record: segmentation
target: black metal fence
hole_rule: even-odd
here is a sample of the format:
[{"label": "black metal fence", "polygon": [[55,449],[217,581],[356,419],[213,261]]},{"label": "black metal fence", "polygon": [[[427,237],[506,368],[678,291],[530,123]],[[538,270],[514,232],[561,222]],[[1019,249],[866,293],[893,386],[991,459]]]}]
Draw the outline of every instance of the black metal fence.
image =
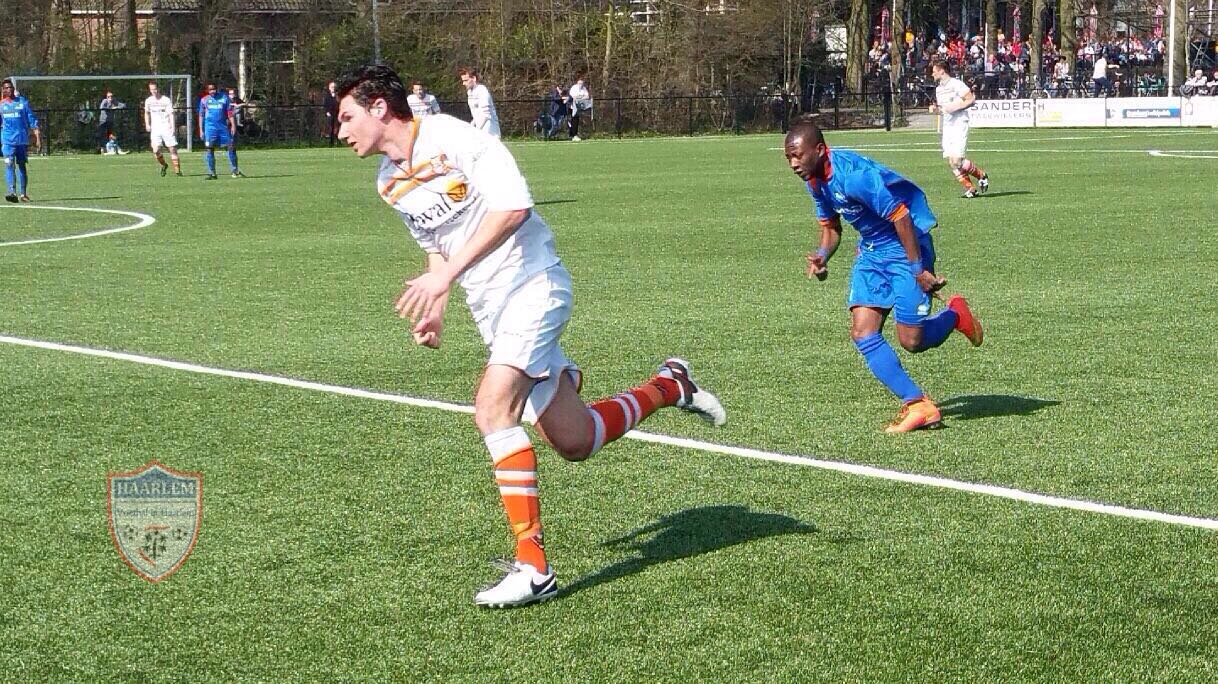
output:
[{"label": "black metal fence", "polygon": [[[826,129],[871,128],[887,126],[900,117],[904,98],[893,100],[885,93],[844,94],[832,88],[816,88],[800,102],[790,97],[762,94],[751,96],[682,96],[597,99],[592,110],[580,115],[579,134],[582,138],[663,135],[736,134],[785,131],[790,121],[805,111],[815,114]],[[107,110],[105,123],[100,109],[36,109],[42,129],[45,152],[99,152],[111,134],[123,150],[140,150],[148,144],[140,109]],[[273,106],[250,103],[239,109],[236,119],[240,146],[322,146],[330,143],[330,124],[320,104]],[[497,100],[496,106],[504,138],[530,139],[567,139],[569,117],[553,118],[544,99]],[[440,102],[443,111],[468,121],[469,111],[465,101]],[[185,147],[186,111],[177,112],[178,140]],[[198,130],[193,133],[198,146]]]}]

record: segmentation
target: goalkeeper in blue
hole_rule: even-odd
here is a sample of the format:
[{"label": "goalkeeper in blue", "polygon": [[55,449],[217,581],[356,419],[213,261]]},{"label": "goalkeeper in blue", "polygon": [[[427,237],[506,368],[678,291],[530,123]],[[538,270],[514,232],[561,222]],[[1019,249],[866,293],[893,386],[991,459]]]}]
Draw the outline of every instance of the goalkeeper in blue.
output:
[{"label": "goalkeeper in blue", "polygon": [[4,199],[12,203],[32,201],[27,193],[28,178],[27,165],[30,136],[32,132],[36,150],[41,147],[39,124],[28,100],[17,94],[11,80],[5,78],[0,84],[0,152],[3,156],[7,191]]},{"label": "goalkeeper in blue", "polygon": [[848,150],[831,150],[815,122],[800,119],[792,126],[785,140],[785,155],[790,167],[805,183],[813,199],[821,228],[819,249],[808,255],[807,275],[824,281],[828,274],[827,265],[840,243],[843,217],[859,232],[858,252],[853,266],[847,305],[851,315],[851,337],[871,372],[902,402],[901,410],[886,432],[897,433],[941,426],[941,413],[935,404],[907,373],[881,331],[891,312],[901,347],[915,354],[940,346],[954,330],[963,334],[975,347],[982,343],[984,331],[963,297],[956,295],[948,298],[944,309],[931,316],[931,296],[947,283],[934,272],[935,253],[930,231],[938,224],[923,192],[909,180],[868,158]]},{"label": "goalkeeper in blue", "polygon": [[235,141],[236,132],[232,103],[225,92],[219,91],[214,83],[207,83],[206,88],[206,95],[200,99],[198,110],[198,119],[199,129],[205,148],[205,159],[208,171],[207,180],[217,179],[215,168],[215,147],[226,146],[231,169],[231,176],[235,178],[244,177],[239,169]]}]

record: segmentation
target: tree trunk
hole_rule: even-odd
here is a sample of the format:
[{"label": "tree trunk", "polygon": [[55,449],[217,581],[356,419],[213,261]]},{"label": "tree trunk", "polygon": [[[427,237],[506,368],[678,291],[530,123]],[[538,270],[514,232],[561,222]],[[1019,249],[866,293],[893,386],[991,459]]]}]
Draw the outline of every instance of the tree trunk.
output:
[{"label": "tree trunk", "polygon": [[136,0],[119,0],[114,16],[115,24],[115,48],[128,50],[136,48],[138,41],[138,33],[136,21]]},{"label": "tree trunk", "polygon": [[906,52],[904,15],[905,11],[905,0],[892,0],[891,28],[892,34],[892,47],[890,56],[891,72],[891,92],[896,93],[900,92],[900,84],[903,76],[904,62]]},{"label": "tree trunk", "polygon": [[1059,0],[1059,51],[1071,66],[1072,70],[1077,58],[1077,46],[1075,20],[1075,9],[1074,0]]},{"label": "tree trunk", "polygon": [[1032,0],[1029,55],[1029,72],[1034,78],[1033,85],[1038,84],[1043,60],[1042,51],[1044,36],[1043,14],[1046,7],[1046,0]]},{"label": "tree trunk", "polygon": [[[1170,86],[1174,89],[1178,89],[1188,77],[1188,40],[1189,0],[1174,0],[1175,8],[1174,64],[1165,56],[1164,64],[1165,72]],[[1168,52],[1172,51],[1171,18],[1171,5],[1166,8],[1165,24]],[[1178,92],[1169,92],[1168,95],[1178,94]]]},{"label": "tree trunk", "polygon": [[610,11],[606,13],[605,26],[605,48],[600,81],[600,87],[603,93],[607,94],[610,81],[610,67],[613,43],[613,18],[614,12]]},{"label": "tree trunk", "polygon": [[863,89],[869,43],[868,39],[870,32],[870,8],[867,0],[850,0],[850,11],[847,22],[846,87],[849,92],[860,93]]},{"label": "tree trunk", "polygon": [[997,0],[986,0],[985,9],[985,33],[986,53],[987,57],[992,57],[996,54],[997,48],[997,35],[999,22]]}]

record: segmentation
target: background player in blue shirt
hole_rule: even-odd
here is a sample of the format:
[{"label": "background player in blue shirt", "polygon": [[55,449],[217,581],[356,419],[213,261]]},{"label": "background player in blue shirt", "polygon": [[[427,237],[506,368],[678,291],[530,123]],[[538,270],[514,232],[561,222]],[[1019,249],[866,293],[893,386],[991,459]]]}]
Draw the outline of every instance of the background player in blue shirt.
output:
[{"label": "background player in blue shirt", "polygon": [[821,228],[820,247],[808,257],[808,277],[827,278],[827,263],[840,243],[842,216],[859,231],[858,255],[852,270],[848,307],[851,313],[851,336],[873,374],[904,403],[895,421],[886,430],[891,433],[938,426],[941,420],[939,409],[908,375],[881,332],[888,314],[894,315],[899,342],[907,351],[918,353],[941,345],[954,329],[963,333],[974,346],[982,344],[983,332],[963,297],[956,295],[947,299],[947,308],[932,316],[930,296],[947,282],[934,273],[935,254],[930,232],[937,222],[922,191],[910,181],[874,161],[850,151],[829,149],[819,128],[809,120],[796,121],[785,140],[785,155],[792,170],[804,181],[813,198]]},{"label": "background player in blue shirt", "polygon": [[29,102],[23,97],[17,94],[11,80],[5,78],[0,84],[0,153],[3,157],[7,187],[6,201],[15,203],[19,201],[27,202],[31,201],[27,193],[28,175],[27,166],[29,138],[32,131],[36,149],[41,147],[39,124]]},{"label": "background player in blue shirt", "polygon": [[239,170],[235,142],[236,132],[232,104],[226,94],[218,91],[214,83],[207,83],[206,88],[206,95],[200,99],[198,110],[199,128],[205,148],[205,156],[208,172],[207,180],[216,180],[214,149],[219,145],[226,146],[231,168],[231,177],[236,178],[244,176]]}]

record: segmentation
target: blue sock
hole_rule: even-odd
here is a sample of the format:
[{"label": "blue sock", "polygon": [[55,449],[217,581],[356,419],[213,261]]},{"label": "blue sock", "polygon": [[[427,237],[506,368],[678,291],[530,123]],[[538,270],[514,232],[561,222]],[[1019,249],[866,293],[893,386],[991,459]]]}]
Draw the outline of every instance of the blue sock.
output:
[{"label": "blue sock", "polygon": [[238,172],[238,161],[237,157],[236,148],[230,147],[227,152],[231,168],[234,173]]},{"label": "blue sock", "polygon": [[8,191],[8,194],[16,194],[14,171],[12,162],[5,163],[5,173]]},{"label": "blue sock", "polygon": [[904,402],[921,398],[925,395],[904,370],[896,354],[881,333],[877,332],[865,338],[855,341],[856,346],[873,374],[894,394]]},{"label": "blue sock", "polygon": [[27,165],[23,162],[17,162],[17,183],[19,190],[19,194],[23,195],[27,194],[28,176]]},{"label": "blue sock", "polygon": [[205,155],[205,159],[209,175],[215,175],[215,157],[213,148],[207,148]]},{"label": "blue sock", "polygon": [[949,336],[954,329],[959,317],[953,309],[945,308],[938,313],[925,319],[923,323],[923,334],[921,344],[916,351],[919,352],[940,346]]}]

